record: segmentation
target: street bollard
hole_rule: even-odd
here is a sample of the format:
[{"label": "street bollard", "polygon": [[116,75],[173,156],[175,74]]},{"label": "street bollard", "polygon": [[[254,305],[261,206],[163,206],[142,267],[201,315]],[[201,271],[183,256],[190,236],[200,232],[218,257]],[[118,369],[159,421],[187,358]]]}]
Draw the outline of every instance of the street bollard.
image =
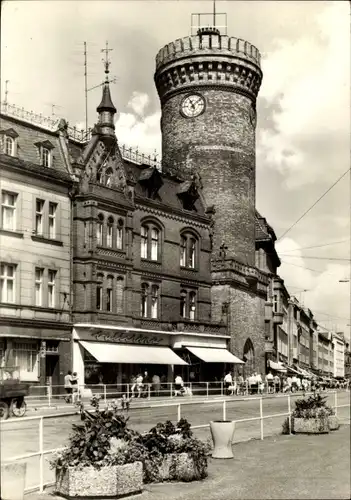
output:
[{"label": "street bollard", "polygon": [[290,394],[288,394],[288,409],[289,417],[288,415],[289,427],[289,433],[291,436],[292,432],[292,428],[291,413],[291,401]]},{"label": "street bollard", "polygon": [[260,426],[261,440],[265,439],[264,438],[263,427],[263,413],[262,396],[260,399]]},{"label": "street bollard", "polygon": [[209,382],[206,382],[206,397],[208,400],[209,394]]},{"label": "street bollard", "polygon": [[337,416],[337,393],[335,390],[334,402],[335,412],[335,416]]},{"label": "street bollard", "polygon": [[226,421],[226,400],[223,400],[223,421]]},{"label": "street bollard", "polygon": [[177,415],[178,421],[177,419],[178,423],[181,419],[181,404],[178,404],[177,411]]}]

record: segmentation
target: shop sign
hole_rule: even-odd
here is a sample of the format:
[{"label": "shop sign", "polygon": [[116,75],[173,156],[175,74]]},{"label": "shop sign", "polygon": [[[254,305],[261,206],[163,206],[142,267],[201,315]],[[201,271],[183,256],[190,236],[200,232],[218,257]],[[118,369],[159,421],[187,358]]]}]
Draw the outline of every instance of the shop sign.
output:
[{"label": "shop sign", "polygon": [[126,343],[146,345],[158,345],[164,343],[164,339],[160,336],[153,334],[149,334],[151,335],[135,332],[131,332],[127,331],[123,332],[119,331],[108,331],[100,329],[95,331],[90,331],[91,338],[97,341],[113,342],[118,343]]}]

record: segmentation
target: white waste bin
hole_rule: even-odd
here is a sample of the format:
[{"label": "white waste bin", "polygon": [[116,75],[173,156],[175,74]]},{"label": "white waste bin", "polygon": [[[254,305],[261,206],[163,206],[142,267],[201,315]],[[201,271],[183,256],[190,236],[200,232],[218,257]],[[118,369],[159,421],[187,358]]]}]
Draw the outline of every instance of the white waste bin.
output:
[{"label": "white waste bin", "polygon": [[27,463],[19,462],[14,463],[10,463],[1,465],[1,500],[24,500],[25,483]]}]

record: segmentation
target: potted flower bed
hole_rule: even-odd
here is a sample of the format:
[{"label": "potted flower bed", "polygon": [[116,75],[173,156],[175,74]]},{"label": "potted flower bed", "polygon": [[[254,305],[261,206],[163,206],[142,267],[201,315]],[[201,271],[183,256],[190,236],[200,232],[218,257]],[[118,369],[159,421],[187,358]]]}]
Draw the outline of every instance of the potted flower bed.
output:
[{"label": "potted flower bed", "polygon": [[[95,414],[81,408],[82,425],[74,425],[68,448],[61,452],[50,462],[56,470],[56,492],[67,498],[94,498],[112,497],[116,498],[141,492],[143,481],[147,483],[166,481],[190,481],[202,479],[207,476],[207,457],[210,449],[209,445],[193,437],[190,424],[182,418],[175,427],[169,420],[163,424],[159,423],[144,435],[127,428],[128,418],[121,414],[115,405]],[[99,409],[98,401],[95,400],[95,406]]]},{"label": "potted flower bed", "polygon": [[132,457],[121,462],[115,459],[134,437],[135,433],[127,428],[128,418],[119,413],[117,406],[113,405],[100,412],[98,402],[95,397],[95,405],[98,411],[93,413],[81,408],[81,418],[84,424],[78,425],[73,424],[73,432],[70,437],[68,447],[56,455],[51,462],[51,466],[55,468],[56,474],[56,492],[66,498],[74,498],[79,497],[84,498],[123,497],[141,492],[143,481],[143,468],[142,463]]},{"label": "potted flower bed", "polygon": [[[292,433],[301,433],[314,434],[327,433],[331,430],[335,430],[339,428],[339,423],[334,410],[326,404],[326,397],[323,397],[319,394],[314,394],[308,398],[300,399],[295,402],[295,408],[292,414]],[[286,431],[287,426],[285,421],[283,428],[284,427]]]}]

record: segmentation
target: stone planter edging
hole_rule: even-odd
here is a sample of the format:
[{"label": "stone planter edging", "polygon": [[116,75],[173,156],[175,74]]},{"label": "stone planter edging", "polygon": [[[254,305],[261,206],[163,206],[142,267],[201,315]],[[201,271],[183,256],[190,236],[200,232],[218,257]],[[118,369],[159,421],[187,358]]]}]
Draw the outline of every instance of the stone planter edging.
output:
[{"label": "stone planter edging", "polygon": [[331,431],[338,430],[340,426],[340,423],[338,417],[335,415],[332,415],[328,416],[328,422],[329,430]]},{"label": "stone planter edging", "polygon": [[293,432],[297,434],[301,433],[310,434],[316,434],[329,433],[328,417],[322,418],[300,418],[292,417],[292,428]]},{"label": "stone planter edging", "polygon": [[97,469],[91,466],[81,468],[69,467],[65,469],[56,470],[56,483],[55,492],[69,499],[73,499],[77,497],[83,498],[110,497],[116,498],[139,493],[143,490],[143,467],[141,462],[134,463],[116,466],[108,466]]}]

